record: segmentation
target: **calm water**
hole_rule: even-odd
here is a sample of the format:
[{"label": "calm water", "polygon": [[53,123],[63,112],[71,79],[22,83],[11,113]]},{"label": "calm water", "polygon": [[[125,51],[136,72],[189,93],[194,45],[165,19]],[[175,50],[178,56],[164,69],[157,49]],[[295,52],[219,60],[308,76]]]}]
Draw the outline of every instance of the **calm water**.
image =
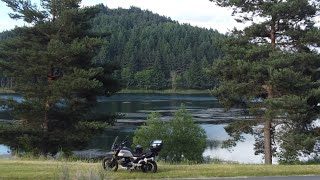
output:
[{"label": "calm water", "polygon": [[[255,156],[253,148],[254,139],[252,136],[246,135],[246,141],[238,144],[233,150],[221,149],[221,142],[229,137],[224,128],[227,121],[237,120],[240,116],[245,117],[245,111],[238,109],[232,109],[228,112],[224,112],[215,98],[206,94],[189,95],[155,94],[118,94],[111,97],[101,97],[98,99],[99,103],[97,109],[100,112],[112,113],[116,112],[121,113],[124,115],[118,122],[117,126],[111,129],[106,130],[105,133],[93,139],[88,148],[89,149],[104,150],[108,150],[115,136],[126,137],[128,134],[131,138],[134,131],[147,117],[150,113],[155,111],[160,113],[162,115],[162,119],[170,119],[175,111],[180,108],[182,104],[192,115],[194,120],[199,123],[205,130],[207,134],[208,146],[203,154],[206,157],[217,158],[222,160],[235,161],[241,163],[263,163],[262,156]],[[0,144],[0,154],[7,154],[8,148]],[[8,118],[8,114],[5,112],[0,110],[0,119],[4,119]]]},{"label": "calm water", "polygon": [[124,114],[124,117],[118,120],[121,128],[106,131],[103,135],[96,138],[94,140],[90,146],[90,148],[104,149],[110,147],[111,142],[116,135],[123,137],[132,135],[132,132],[136,129],[135,125],[146,119],[149,114],[154,111],[158,112],[162,115],[162,119],[170,119],[175,111],[181,107],[181,103],[192,115],[194,120],[199,123],[205,130],[207,134],[208,145],[203,154],[206,157],[216,158],[228,161],[235,161],[241,163],[263,163],[262,156],[256,156],[253,149],[254,139],[251,135],[245,135],[246,141],[240,143],[230,151],[226,149],[221,149],[221,142],[229,138],[228,134],[225,132],[224,127],[229,120],[237,120],[239,116],[244,117],[246,113],[239,109],[232,109],[228,112],[224,112],[217,100],[217,99],[207,94],[187,95],[159,94],[119,94],[114,96],[106,98],[100,98],[98,109],[100,111],[119,112]]}]

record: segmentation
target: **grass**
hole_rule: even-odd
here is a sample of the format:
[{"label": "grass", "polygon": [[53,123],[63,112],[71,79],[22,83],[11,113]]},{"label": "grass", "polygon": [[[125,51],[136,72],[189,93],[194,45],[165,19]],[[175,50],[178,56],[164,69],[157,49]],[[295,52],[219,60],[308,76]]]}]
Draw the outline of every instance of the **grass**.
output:
[{"label": "grass", "polygon": [[7,88],[0,88],[0,94],[12,93],[16,93],[11,89]]},{"label": "grass", "polygon": [[172,165],[161,163],[158,164],[158,173],[147,173],[147,174],[137,170],[132,172],[120,169],[116,172],[107,172],[103,170],[100,163],[74,162],[68,162],[48,160],[16,160],[0,159],[0,179],[81,179],[127,179],[155,179],[178,178],[203,178],[226,177],[249,177],[272,176],[304,175],[320,175],[320,165],[253,165],[231,164],[211,164],[189,165]]},{"label": "grass", "polygon": [[[166,90],[132,90],[124,89],[117,93],[150,93],[167,94],[210,94],[210,90],[190,90],[192,89],[186,90],[174,90],[170,89]],[[14,93],[16,92],[11,89],[5,88],[0,88],[0,94],[3,94]]]},{"label": "grass", "polygon": [[[99,174],[98,172],[94,172],[98,169],[98,164],[93,163],[77,162],[48,161],[40,160],[0,160],[0,179],[59,179],[82,179],[78,177],[83,177],[91,172],[95,174]],[[83,179],[87,179],[89,178],[81,178]],[[105,173],[102,170],[100,171]]]},{"label": "grass", "polygon": [[185,89],[179,89],[175,90],[171,89],[163,90],[140,90],[124,89],[119,92],[120,93],[152,93],[169,94],[209,94],[210,92],[210,90],[201,90]]},{"label": "grass", "polygon": [[[117,93],[152,93],[169,94],[210,94],[210,90],[202,90],[182,89],[175,90],[171,89],[165,90],[136,90],[124,89]],[[0,88],[0,94],[15,93],[12,89],[4,88]]]}]

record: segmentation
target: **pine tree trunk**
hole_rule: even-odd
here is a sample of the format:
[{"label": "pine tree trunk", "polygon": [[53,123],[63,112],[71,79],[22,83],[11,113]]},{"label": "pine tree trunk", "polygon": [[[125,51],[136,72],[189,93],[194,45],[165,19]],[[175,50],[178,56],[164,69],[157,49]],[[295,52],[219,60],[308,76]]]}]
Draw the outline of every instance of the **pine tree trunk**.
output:
[{"label": "pine tree trunk", "polygon": [[265,159],[265,164],[272,164],[272,152],[271,135],[271,121],[270,119],[266,119],[264,127],[264,143]]},{"label": "pine tree trunk", "polygon": [[46,132],[48,131],[48,127],[49,121],[48,113],[51,107],[50,103],[48,99],[51,95],[50,85],[52,82],[54,78],[53,72],[53,68],[51,65],[48,71],[47,77],[48,87],[48,92],[45,104],[43,105],[45,106],[44,113],[44,119],[42,125],[43,131]]},{"label": "pine tree trunk", "polygon": [[52,0],[51,4],[52,2],[51,6],[53,7],[51,7],[52,15],[52,22],[54,22],[56,18],[57,14],[57,9],[55,0]]},{"label": "pine tree trunk", "polygon": [[50,106],[49,101],[46,101],[45,105],[44,120],[43,124],[42,125],[43,131],[46,132],[48,131],[48,126],[49,120],[48,115],[48,111],[50,108]]},{"label": "pine tree trunk", "polygon": [[[265,164],[272,164],[272,142],[271,144],[272,136],[271,132],[272,126],[272,119],[269,117],[265,117],[264,132],[264,146],[265,160]],[[262,87],[267,91],[268,97],[267,97],[268,99],[273,98],[272,86],[270,85],[263,85]]]},{"label": "pine tree trunk", "polygon": [[[264,127],[264,144],[265,160],[265,164],[272,164],[272,141],[271,143],[272,137],[271,131],[272,127],[272,120],[270,117],[266,117]],[[270,33],[271,43],[272,50],[276,48],[276,26],[275,19],[276,18],[272,17],[271,29]],[[273,98],[272,86],[270,85],[264,85],[263,88],[267,91],[268,97],[267,97],[268,99]]]},{"label": "pine tree trunk", "polygon": [[171,81],[172,89],[175,90],[177,89],[177,72],[173,71],[172,70],[170,74],[171,76]]},{"label": "pine tree trunk", "polygon": [[271,45],[272,49],[275,49],[276,47],[276,32],[275,21],[273,20],[272,22],[270,35],[271,41]]}]

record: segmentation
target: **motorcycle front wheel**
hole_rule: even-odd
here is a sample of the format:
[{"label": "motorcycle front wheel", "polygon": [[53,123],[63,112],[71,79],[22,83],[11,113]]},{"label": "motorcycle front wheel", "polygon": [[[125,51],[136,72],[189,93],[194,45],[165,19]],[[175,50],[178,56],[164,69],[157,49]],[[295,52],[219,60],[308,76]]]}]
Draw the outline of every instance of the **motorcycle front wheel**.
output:
[{"label": "motorcycle front wheel", "polygon": [[112,171],[116,172],[118,169],[118,165],[117,161],[110,157],[107,157],[103,159],[102,164],[103,168],[108,171]]},{"label": "motorcycle front wheel", "polygon": [[149,161],[151,162],[147,162],[141,166],[142,171],[146,173],[151,172],[155,173],[156,171],[157,173],[157,163],[154,161]]}]

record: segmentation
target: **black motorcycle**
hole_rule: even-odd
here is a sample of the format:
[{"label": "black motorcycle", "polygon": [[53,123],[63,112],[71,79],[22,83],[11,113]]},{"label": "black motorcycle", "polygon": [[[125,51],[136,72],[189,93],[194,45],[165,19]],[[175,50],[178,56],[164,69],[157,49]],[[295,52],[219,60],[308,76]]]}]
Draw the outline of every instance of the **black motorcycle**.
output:
[{"label": "black motorcycle", "polygon": [[105,170],[110,170],[117,171],[119,166],[123,169],[130,170],[140,169],[144,172],[156,172],[157,170],[157,164],[155,160],[155,158],[158,154],[162,147],[162,141],[160,140],[155,140],[151,142],[149,150],[145,152],[143,152],[143,148],[139,145],[138,144],[133,152],[129,148],[124,145],[127,143],[127,137],[120,145],[116,142],[118,141],[118,136],[117,136],[114,141],[111,148],[112,151],[109,153],[107,155],[102,161],[102,165]]}]

